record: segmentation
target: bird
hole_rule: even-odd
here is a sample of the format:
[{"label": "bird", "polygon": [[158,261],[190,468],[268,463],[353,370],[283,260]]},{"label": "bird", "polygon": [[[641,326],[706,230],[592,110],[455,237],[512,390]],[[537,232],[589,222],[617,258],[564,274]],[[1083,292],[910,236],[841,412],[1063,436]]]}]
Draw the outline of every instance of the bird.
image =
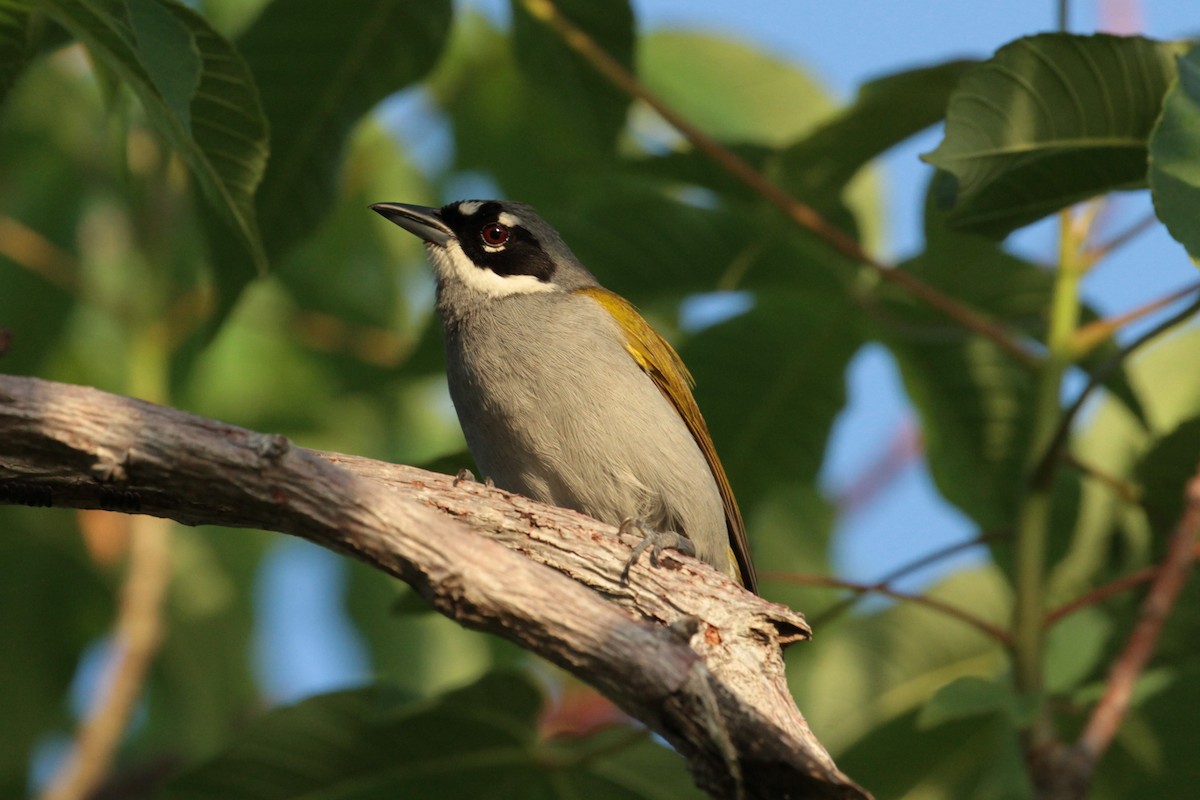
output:
[{"label": "bird", "polygon": [[623,297],[603,287],[553,228],[525,203],[498,200],[459,200],[438,208],[394,202],[373,203],[369,208],[423,241],[436,276],[436,305],[444,333],[448,387],[467,445],[481,473],[499,488],[582,513],[626,531],[638,528],[646,537],[626,562],[626,569],[652,544],[652,562],[665,547],[698,557],[755,593],[758,584],[741,513],[692,390],[693,378],[675,350]]}]

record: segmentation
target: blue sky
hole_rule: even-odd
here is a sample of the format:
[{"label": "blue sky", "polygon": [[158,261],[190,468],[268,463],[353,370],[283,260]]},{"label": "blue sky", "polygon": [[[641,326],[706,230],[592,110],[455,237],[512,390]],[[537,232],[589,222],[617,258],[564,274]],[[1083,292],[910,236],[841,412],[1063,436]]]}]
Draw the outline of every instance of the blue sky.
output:
[{"label": "blue sky", "polygon": [[[965,56],[983,58],[1011,39],[1056,28],[1056,0],[841,0],[837,3],[794,0],[736,3],[725,0],[633,0],[642,31],[666,28],[701,29],[737,38],[808,69],[838,97],[849,102],[857,86],[873,77],[911,66]],[[300,543],[287,543],[266,566],[260,586],[261,606],[259,668],[279,699],[290,699],[364,679],[369,668],[361,649],[336,612],[340,584],[334,556]],[[931,549],[974,536],[972,524],[937,496],[926,469],[918,460],[903,468],[872,502],[841,519],[834,556],[838,573],[850,579],[871,580]],[[912,433],[916,424],[891,359],[881,347],[864,348],[847,373],[850,403],[834,428],[823,474],[825,488],[836,495],[876,464],[887,444]],[[1084,288],[1086,299],[1104,314],[1126,310],[1197,280],[1196,269],[1164,231],[1157,228],[1089,275]],[[937,146],[939,131],[930,131],[888,153],[882,164],[889,225],[882,256],[902,257],[920,247],[920,209],[930,170],[917,157]],[[1200,3],[1189,0],[1096,0],[1071,3],[1071,31],[1141,32],[1160,38],[1176,38],[1200,32]],[[1011,246],[1036,261],[1053,261],[1056,226],[1044,223],[1017,234]],[[1113,211],[1113,231],[1150,213],[1147,198],[1136,194],[1120,198]],[[396,120],[400,129],[430,142],[429,158],[443,157],[426,122],[413,118]],[[457,5],[481,8],[497,19],[508,19],[506,0],[463,0]],[[939,574],[928,572],[911,577],[906,588],[918,588]],[[419,104],[399,103],[394,113],[420,115]],[[305,613],[296,613],[296,598],[305,599]],[[300,628],[288,620],[306,620]],[[291,609],[281,616],[271,609]]]}]

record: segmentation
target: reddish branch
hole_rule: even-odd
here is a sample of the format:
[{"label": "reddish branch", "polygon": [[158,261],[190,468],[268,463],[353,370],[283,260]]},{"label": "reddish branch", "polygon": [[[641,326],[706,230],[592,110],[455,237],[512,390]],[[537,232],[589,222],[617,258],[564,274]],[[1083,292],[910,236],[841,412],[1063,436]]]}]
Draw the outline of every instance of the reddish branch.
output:
[{"label": "reddish branch", "polygon": [[763,580],[772,580],[810,586],[846,589],[861,594],[873,593],[925,607],[973,627],[1001,644],[1010,645],[1012,640],[1011,634],[1006,630],[963,609],[946,602],[930,596],[910,593],[895,589],[886,582],[874,583],[862,583],[821,575],[808,575],[787,573],[763,572]]},{"label": "reddish branch", "polygon": [[781,647],[810,635],[802,615],[744,591],[721,574],[694,559],[664,556],[658,568],[639,560],[625,580],[622,568],[634,540],[583,516],[475,483],[457,485],[447,476],[361,458],[304,450],[281,436],[267,436],[174,410],[86,388],[0,375],[0,503],[105,509],[167,517],[183,523],[261,528],[296,535],[365,562],[407,582],[438,611],[466,626],[503,636],[587,681],[668,741],[682,754],[699,786],[717,797],[778,798],[863,798],[869,796],[838,769],[808,727],[788,691]]},{"label": "reddish branch", "polygon": [[1167,619],[1186,581],[1197,554],[1195,545],[1200,527],[1200,470],[1186,485],[1184,511],[1171,536],[1167,554],[1143,603],[1139,618],[1125,648],[1112,666],[1104,695],[1093,711],[1075,747],[1087,762],[1094,766],[1108,748],[1128,710],[1135,684],[1151,657]]}]

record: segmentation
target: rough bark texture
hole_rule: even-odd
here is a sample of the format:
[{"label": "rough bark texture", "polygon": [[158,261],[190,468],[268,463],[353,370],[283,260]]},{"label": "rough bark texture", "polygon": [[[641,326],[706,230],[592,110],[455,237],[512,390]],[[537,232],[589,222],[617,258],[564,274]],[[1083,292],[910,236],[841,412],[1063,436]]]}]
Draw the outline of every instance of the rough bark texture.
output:
[{"label": "rough bark texture", "polygon": [[294,447],[285,437],[260,434],[175,410],[91,389],[22,377],[0,376],[0,503],[104,509],[166,517],[185,523],[259,528],[292,534],[354,557],[404,580],[442,613],[468,627],[500,635],[556,663],[597,688],[666,739],[684,756],[698,785],[716,797],[783,798],[861,798],[869,795],[838,770],[808,727],[787,689],[781,647],[810,635],[802,614],[748,593],[708,566],[670,552],[656,569],[643,557],[623,580],[622,568],[636,540],[586,517],[488,487],[409,467]]}]

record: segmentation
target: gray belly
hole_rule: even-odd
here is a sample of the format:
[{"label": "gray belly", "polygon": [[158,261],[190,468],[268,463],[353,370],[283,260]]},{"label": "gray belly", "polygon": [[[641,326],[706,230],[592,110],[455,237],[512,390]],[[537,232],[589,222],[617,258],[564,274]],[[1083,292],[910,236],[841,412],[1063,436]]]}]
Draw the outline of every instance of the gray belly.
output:
[{"label": "gray belly", "polygon": [[[451,393],[468,445],[481,471],[502,488],[583,513],[614,525],[629,517],[640,517],[657,530],[678,532],[692,539],[701,558],[724,569],[728,547],[723,503],[707,462],[679,415],[625,350],[615,323],[589,298],[568,296],[548,314],[544,295],[537,304],[525,304],[520,296],[496,303],[501,313],[478,316],[447,329],[448,375]],[[537,325],[519,323],[531,305],[540,316]]]}]

